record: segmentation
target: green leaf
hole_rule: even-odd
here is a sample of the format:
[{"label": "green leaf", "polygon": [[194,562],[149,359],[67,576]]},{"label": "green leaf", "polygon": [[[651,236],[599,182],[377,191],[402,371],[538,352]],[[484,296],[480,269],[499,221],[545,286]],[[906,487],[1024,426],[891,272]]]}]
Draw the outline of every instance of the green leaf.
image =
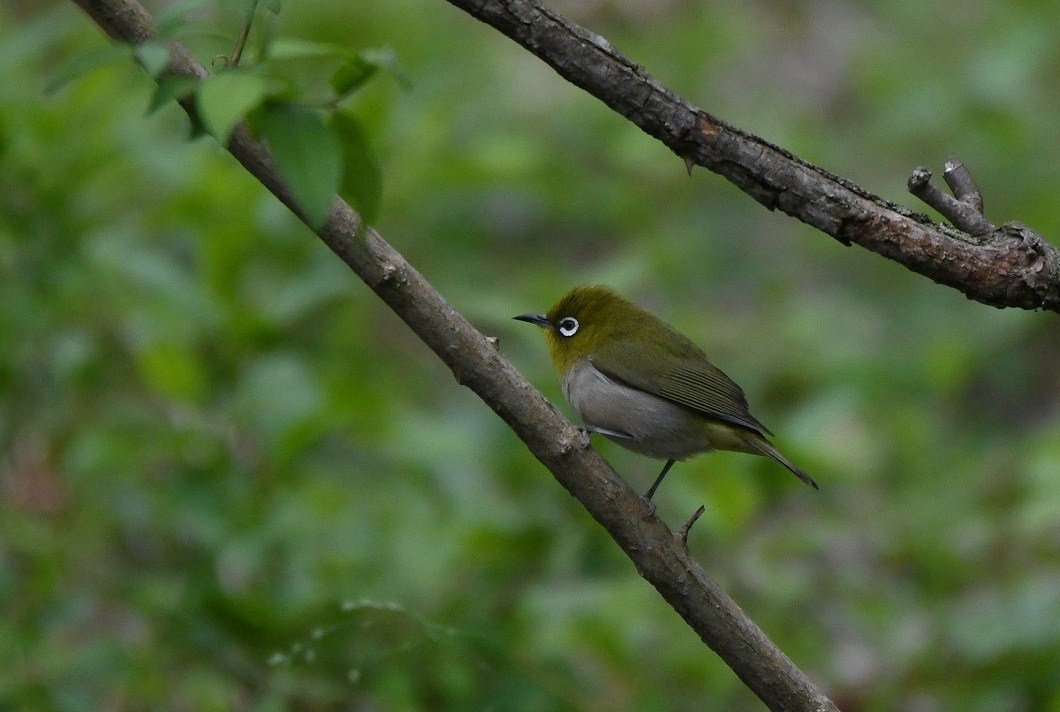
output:
[{"label": "green leaf", "polygon": [[198,12],[204,7],[215,4],[215,0],[182,0],[159,10],[156,16],[157,24],[156,38],[171,38],[188,26],[193,23],[188,20],[188,16]]},{"label": "green leaf", "polygon": [[253,116],[253,124],[259,136],[268,143],[278,168],[311,227],[318,228],[324,223],[342,177],[342,151],[339,139],[325,123],[319,113],[300,105],[277,103],[270,103],[262,106]]},{"label": "green leaf", "polygon": [[411,88],[411,80],[402,68],[397,59],[396,53],[391,48],[379,48],[363,50],[359,54],[361,59],[381,69],[386,70],[389,74],[393,76],[402,87],[407,90]]},{"label": "green leaf", "polygon": [[341,45],[290,38],[284,38],[276,40],[269,45],[269,59],[280,60],[294,60],[316,58],[345,57],[350,54],[350,50]]},{"label": "green leaf", "polygon": [[378,71],[379,67],[365,60],[359,56],[355,56],[348,62],[339,67],[331,78],[331,85],[340,100],[346,96],[354,92],[362,86]]},{"label": "green leaf", "polygon": [[198,108],[204,123],[209,130],[222,144],[226,143],[231,132],[237,123],[262,102],[266,92],[266,80],[258,74],[235,71],[224,71],[203,79],[198,90]]},{"label": "green leaf", "polygon": [[167,105],[170,101],[180,99],[193,93],[199,85],[199,80],[193,77],[170,75],[160,79],[153,93],[149,103],[147,114],[152,114]]},{"label": "green leaf", "polygon": [[170,60],[170,51],[166,46],[158,42],[149,41],[137,47],[135,51],[136,56],[146,71],[153,77],[158,77],[168,67]]},{"label": "green leaf", "polygon": [[47,85],[45,91],[49,94],[55,93],[70,83],[106,66],[127,62],[132,53],[132,47],[118,43],[94,48],[77,54],[58,70]]},{"label": "green leaf", "polygon": [[208,382],[203,364],[194,350],[181,344],[165,341],[143,345],[135,354],[141,378],[145,385],[169,399],[177,401],[195,401],[206,391]]},{"label": "green leaf", "polygon": [[342,145],[343,170],[341,185],[339,191],[340,195],[354,206],[367,222],[374,222],[378,215],[382,192],[382,172],[378,161],[367,140],[367,135],[360,122],[353,117],[342,113],[337,113],[333,116],[332,123]]},{"label": "green leaf", "polygon": [[313,418],[321,409],[325,401],[316,376],[310,369],[301,355],[295,352],[282,352],[259,356],[247,364],[241,377],[236,384],[237,407],[249,422],[255,422],[270,440],[276,441]]},{"label": "green leaf", "polygon": [[350,57],[348,61],[339,67],[331,78],[331,84],[340,101],[356,91],[381,70],[385,71],[394,77],[403,88],[408,89],[412,84],[398,64],[395,53],[389,48],[364,50]]}]

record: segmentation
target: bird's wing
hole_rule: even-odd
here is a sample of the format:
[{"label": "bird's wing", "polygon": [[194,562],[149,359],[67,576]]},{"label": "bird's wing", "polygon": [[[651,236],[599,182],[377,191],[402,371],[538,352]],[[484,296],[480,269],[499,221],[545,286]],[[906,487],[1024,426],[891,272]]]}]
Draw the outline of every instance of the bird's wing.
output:
[{"label": "bird's wing", "polygon": [[[588,358],[595,367],[610,377],[640,390],[662,397],[713,418],[747,428],[765,436],[772,433],[750,413],[744,392],[733,380],[698,353],[675,356],[652,342],[616,341],[609,346],[601,348]],[[631,360],[643,366],[635,370],[626,366]]]}]

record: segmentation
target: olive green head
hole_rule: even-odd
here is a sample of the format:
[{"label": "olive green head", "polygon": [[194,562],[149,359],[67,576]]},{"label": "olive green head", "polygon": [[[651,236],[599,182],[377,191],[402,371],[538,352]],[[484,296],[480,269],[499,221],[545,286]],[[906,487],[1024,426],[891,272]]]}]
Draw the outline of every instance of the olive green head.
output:
[{"label": "olive green head", "polygon": [[558,372],[563,375],[578,361],[600,350],[603,346],[619,342],[649,338],[661,328],[669,331],[657,318],[622,297],[608,287],[599,284],[575,287],[545,314],[525,314],[513,318],[536,324],[545,329],[553,362]]}]

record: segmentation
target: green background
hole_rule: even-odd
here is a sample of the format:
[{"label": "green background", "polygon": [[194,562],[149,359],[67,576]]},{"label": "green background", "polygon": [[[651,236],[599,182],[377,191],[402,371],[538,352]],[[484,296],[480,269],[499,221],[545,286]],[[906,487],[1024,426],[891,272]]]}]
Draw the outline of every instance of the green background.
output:
[{"label": "green background", "polygon": [[[134,65],[103,69],[48,95],[46,86],[77,53],[105,44],[101,33],[72,3],[19,1],[0,6],[0,710],[761,710],[761,705],[642,579],[613,543],[489,410],[453,378],[368,289],[209,138],[187,143],[187,120],[174,106],[146,117],[152,82]],[[508,317],[547,308],[572,284],[605,281],[680,327],[741,384],[782,450],[822,483],[818,494],[766,459],[720,453],[678,465],[657,497],[659,515],[676,528],[701,502],[707,506],[689,544],[701,564],[844,710],[1060,710],[1060,330],[1056,315],[994,310],[762,207],[704,169],[687,176],[682,161],[502,36],[440,0],[389,0],[384,3],[287,2],[271,29],[277,35],[393,49],[411,86],[380,76],[354,99],[384,177],[378,229],[558,404],[562,397],[539,332]],[[834,4],[605,0],[555,3],[690,101],[884,197],[921,209],[903,188],[911,168],[959,153],[979,180],[992,221],[1022,220],[1046,235],[1060,235],[1055,159],[1060,152],[1060,63],[1055,4],[915,1]],[[239,10],[197,12],[192,44],[203,61],[228,49],[238,27]],[[649,485],[659,463],[596,443],[638,491]]]}]

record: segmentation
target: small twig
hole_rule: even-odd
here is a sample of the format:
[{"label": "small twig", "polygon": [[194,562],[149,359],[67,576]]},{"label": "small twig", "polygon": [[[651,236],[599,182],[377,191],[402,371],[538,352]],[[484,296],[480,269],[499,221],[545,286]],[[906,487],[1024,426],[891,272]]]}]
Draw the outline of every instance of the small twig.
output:
[{"label": "small twig", "polygon": [[988,221],[983,214],[981,194],[965,165],[955,156],[950,156],[945,165],[944,178],[956,197],[947,194],[931,183],[932,173],[925,167],[918,167],[913,170],[908,181],[908,188],[910,192],[936,210],[953,223],[955,227],[971,235],[983,235],[997,230],[997,227]]},{"label": "small twig", "polygon": [[684,525],[678,530],[673,535],[680,541],[683,547],[687,548],[687,539],[691,528],[705,512],[705,506],[701,504]]},{"label": "small twig", "polygon": [[978,213],[983,214],[983,202],[982,195],[970,172],[962,161],[955,155],[950,155],[944,165],[943,178],[957,199],[972,206]]},{"label": "small twig", "polygon": [[250,0],[243,24],[238,35],[235,47],[229,59],[228,65],[233,68],[237,67],[246,44],[259,0]]}]

